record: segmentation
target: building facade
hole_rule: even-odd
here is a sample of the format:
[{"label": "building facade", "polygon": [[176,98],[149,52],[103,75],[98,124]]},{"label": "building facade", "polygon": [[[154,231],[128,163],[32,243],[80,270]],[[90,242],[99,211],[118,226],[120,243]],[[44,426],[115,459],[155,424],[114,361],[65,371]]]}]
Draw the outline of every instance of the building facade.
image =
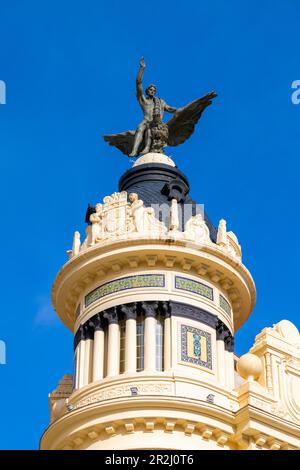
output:
[{"label": "building facade", "polygon": [[254,308],[256,295],[254,280],[242,261],[241,247],[234,233],[227,230],[225,219],[215,228],[200,205],[190,197],[188,180],[169,157],[159,154],[149,154],[139,158],[120,179],[119,190],[88,210],[85,240],[81,244],[79,232],[75,232],[68,262],[60,269],[53,286],[53,303],[59,317],[74,334],[74,374],[64,376],[50,397],[51,422],[41,438],[40,449],[222,449],[226,450],[295,449],[300,448],[300,339],[298,329],[286,319],[258,334],[250,351],[239,359],[234,352],[234,334],[245,322]]}]

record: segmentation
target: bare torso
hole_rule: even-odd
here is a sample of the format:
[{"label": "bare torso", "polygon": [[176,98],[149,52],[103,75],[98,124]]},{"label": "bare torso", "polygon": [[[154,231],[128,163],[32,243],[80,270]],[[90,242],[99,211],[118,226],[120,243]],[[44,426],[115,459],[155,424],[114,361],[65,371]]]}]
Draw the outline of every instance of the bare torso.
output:
[{"label": "bare torso", "polygon": [[[143,112],[144,116],[143,122],[151,122],[153,119],[153,114],[155,103],[154,105],[154,100],[153,98],[149,98],[144,95],[142,95],[138,100]],[[159,99],[160,103],[161,119],[163,118],[164,103],[163,100]]]}]

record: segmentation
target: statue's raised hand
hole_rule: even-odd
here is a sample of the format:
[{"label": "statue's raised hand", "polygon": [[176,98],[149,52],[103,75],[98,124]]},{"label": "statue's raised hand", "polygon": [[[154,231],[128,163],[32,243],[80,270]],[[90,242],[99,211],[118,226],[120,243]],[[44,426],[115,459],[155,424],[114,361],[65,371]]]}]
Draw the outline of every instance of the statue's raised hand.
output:
[{"label": "statue's raised hand", "polygon": [[140,62],[139,63],[141,68],[145,68],[146,66],[144,59],[144,57],[141,57]]}]

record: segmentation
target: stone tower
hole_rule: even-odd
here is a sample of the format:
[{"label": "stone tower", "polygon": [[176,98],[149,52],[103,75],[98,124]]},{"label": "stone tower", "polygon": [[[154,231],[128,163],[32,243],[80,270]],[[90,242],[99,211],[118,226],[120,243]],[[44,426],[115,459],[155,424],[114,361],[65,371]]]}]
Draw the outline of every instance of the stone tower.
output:
[{"label": "stone tower", "polygon": [[300,352],[299,333],[295,326],[285,320],[271,328],[264,329],[257,337],[251,352],[238,359],[234,353],[234,334],[248,318],[254,307],[256,294],[253,279],[242,261],[241,248],[234,233],[227,230],[225,220],[220,220],[217,231],[199,204],[191,198],[188,180],[168,156],[150,153],[138,159],[119,181],[119,191],[104,197],[103,201],[88,209],[86,239],[81,244],[79,231],[74,233],[73,249],[68,252],[70,258],[57,275],[53,287],[53,304],[61,320],[74,334],[74,377],[65,375],[50,397],[51,422],[41,439],[41,449],[294,449],[300,446]]}]

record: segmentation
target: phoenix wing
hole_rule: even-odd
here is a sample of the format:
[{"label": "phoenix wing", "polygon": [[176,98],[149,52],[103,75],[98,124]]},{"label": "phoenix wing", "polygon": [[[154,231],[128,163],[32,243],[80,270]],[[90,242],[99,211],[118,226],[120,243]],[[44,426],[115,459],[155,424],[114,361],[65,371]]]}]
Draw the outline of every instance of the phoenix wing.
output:
[{"label": "phoenix wing", "polygon": [[203,97],[195,100],[184,107],[178,110],[170,120],[166,123],[168,127],[169,131],[169,135],[167,145],[172,146],[176,146],[183,143],[191,136],[194,131],[196,125],[201,116],[203,111],[212,103],[212,99],[218,95],[214,92],[211,92]]},{"label": "phoenix wing", "polygon": [[105,141],[109,143],[109,145],[117,147],[123,154],[128,155],[129,155],[132,150],[134,142],[135,131],[129,131],[117,134],[105,135],[103,137]]}]

